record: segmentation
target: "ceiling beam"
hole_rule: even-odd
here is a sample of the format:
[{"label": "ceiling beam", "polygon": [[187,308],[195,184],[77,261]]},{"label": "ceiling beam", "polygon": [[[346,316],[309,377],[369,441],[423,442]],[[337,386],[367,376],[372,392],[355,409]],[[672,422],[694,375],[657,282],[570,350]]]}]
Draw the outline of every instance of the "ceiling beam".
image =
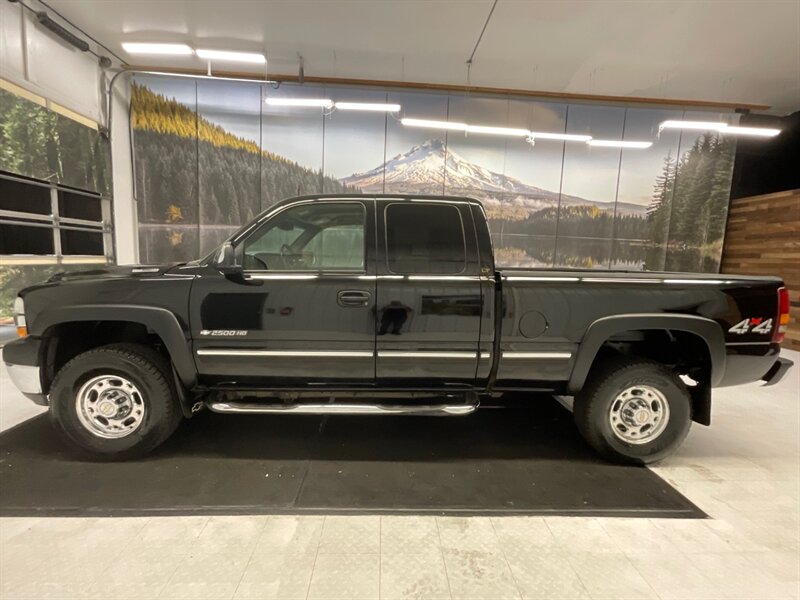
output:
[{"label": "ceiling beam", "polygon": [[[743,110],[752,111],[764,111],[770,109],[769,105],[740,102],[730,102],[630,96],[619,96],[595,94],[586,94],[505,88],[383,80],[308,76],[304,76],[304,84],[338,85],[425,90],[510,96],[551,100],[631,105],[643,104],[670,107],[714,109],[725,111]],[[148,71],[186,75],[206,76],[208,71],[201,69],[175,68],[125,64],[122,68],[133,71]],[[263,80],[265,75],[248,72],[225,71],[214,71],[215,76],[242,79]],[[269,73],[268,78],[273,81],[297,83],[298,75],[282,75]]]}]

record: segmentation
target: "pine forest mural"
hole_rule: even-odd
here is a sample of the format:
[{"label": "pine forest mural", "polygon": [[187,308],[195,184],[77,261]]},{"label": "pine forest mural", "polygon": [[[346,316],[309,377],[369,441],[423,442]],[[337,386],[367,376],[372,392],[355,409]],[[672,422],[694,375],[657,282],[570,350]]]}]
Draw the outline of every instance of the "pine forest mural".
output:
[{"label": "pine forest mural", "polygon": [[[736,142],[711,132],[658,131],[658,124],[666,119],[697,118],[697,114],[673,110],[577,105],[459,95],[282,85],[279,89],[256,84],[194,81],[139,76],[132,87],[131,116],[134,144],[134,167],[142,262],[184,261],[207,254],[237,228],[279,200],[296,195],[320,193],[414,193],[464,195],[482,200],[489,218],[499,264],[503,266],[607,268],[638,270],[718,271]],[[400,116],[466,122],[543,131],[586,133],[602,139],[654,139],[651,149],[592,148],[583,143],[541,139],[533,145],[522,139],[403,127]],[[270,106],[263,101],[270,95],[286,97],[321,97],[366,102],[394,102],[402,105],[402,115],[331,111],[318,108]],[[703,121],[716,118],[703,112]]]},{"label": "pine forest mural", "polygon": [[110,154],[108,141],[98,131],[6,90],[0,88],[0,171],[35,178],[104,194],[110,193]]}]

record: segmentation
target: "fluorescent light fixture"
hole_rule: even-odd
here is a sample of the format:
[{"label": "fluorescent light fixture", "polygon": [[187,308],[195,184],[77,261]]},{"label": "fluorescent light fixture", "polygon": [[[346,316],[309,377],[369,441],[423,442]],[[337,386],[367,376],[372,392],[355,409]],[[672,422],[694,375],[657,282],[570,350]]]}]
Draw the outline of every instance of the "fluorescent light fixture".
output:
[{"label": "fluorescent light fixture", "polygon": [[467,125],[465,130],[469,133],[488,134],[524,137],[531,135],[529,131],[524,129],[500,127],[475,125]]},{"label": "fluorescent light fixture", "polygon": [[192,48],[186,44],[168,43],[151,43],[123,42],[122,46],[125,51],[131,54],[150,54],[173,55],[189,55],[193,54]]},{"label": "fluorescent light fixture", "polygon": [[346,102],[345,102],[335,102],[334,107],[339,110],[369,111],[380,112],[397,112],[401,110],[401,105],[397,104],[379,103]]},{"label": "fluorescent light fixture", "polygon": [[408,118],[402,118],[401,123],[405,126],[442,129],[449,130],[463,131],[471,133],[503,135],[521,137],[526,137],[530,139],[549,139],[571,141],[587,142],[593,138],[588,135],[567,134],[540,132],[534,132],[523,129],[477,125],[472,125],[460,122],[442,121]]},{"label": "fluorescent light fixture", "polygon": [[465,123],[445,121],[428,120],[409,118],[404,118],[400,120],[404,126],[441,129],[450,130],[457,130],[464,131],[468,128]]},{"label": "fluorescent light fixture", "polygon": [[667,120],[660,124],[659,130],[668,129],[688,129],[710,131],[717,131],[724,134],[735,135],[748,135],[762,137],[774,137],[780,133],[779,129],[770,128],[748,127],[731,126],[726,123],[720,122],[686,121]]},{"label": "fluorescent light fixture", "polygon": [[721,131],[729,126],[726,123],[720,122],[692,121],[668,120],[660,124],[659,129],[686,129],[710,131]]},{"label": "fluorescent light fixture", "polygon": [[624,148],[628,148],[645,149],[651,147],[653,143],[649,141],[629,141],[607,140],[602,140],[592,139],[587,142],[588,145],[593,146],[605,147]]},{"label": "fluorescent light fixture", "polygon": [[206,49],[196,49],[196,53],[199,58],[207,60],[213,60],[233,62],[240,62],[260,64],[265,64],[266,60],[265,56],[261,53],[239,52],[222,50]]},{"label": "fluorescent light fixture", "polygon": [[587,142],[591,140],[592,136],[588,135],[568,134],[541,132],[530,131],[530,137],[535,140],[542,139],[546,139],[568,141]]},{"label": "fluorescent light fixture", "polygon": [[271,106],[282,106],[305,107],[330,108],[334,105],[333,101],[329,99],[317,98],[285,98],[267,97],[264,102]]},{"label": "fluorescent light fixture", "polygon": [[773,137],[778,135],[782,130],[770,128],[748,127],[728,126],[722,130],[722,134],[743,135],[747,135],[763,137]]}]

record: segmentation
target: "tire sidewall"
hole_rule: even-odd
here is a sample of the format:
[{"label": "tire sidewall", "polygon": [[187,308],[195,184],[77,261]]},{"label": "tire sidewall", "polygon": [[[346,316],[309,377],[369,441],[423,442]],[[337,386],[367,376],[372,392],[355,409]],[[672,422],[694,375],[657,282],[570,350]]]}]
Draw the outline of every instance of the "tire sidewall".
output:
[{"label": "tire sidewall", "polygon": [[[78,357],[69,363],[59,372],[50,395],[50,409],[51,417],[70,440],[91,453],[102,455],[123,455],[155,444],[160,437],[159,427],[169,419],[168,411],[169,399],[162,396],[169,388],[162,373],[155,377],[135,361],[128,358],[121,352],[91,352]],[[91,378],[102,374],[117,375],[130,380],[140,391],[145,409],[144,419],[137,429],[125,437],[114,439],[103,438],[92,433],[80,421],[76,402],[77,394],[81,386]]]},{"label": "tire sidewall", "polygon": [[[657,461],[674,451],[682,442],[688,433],[691,423],[691,406],[687,392],[680,381],[674,375],[660,372],[650,366],[641,366],[622,370],[601,384],[595,393],[591,420],[607,450],[620,457],[631,462],[646,463]],[[613,402],[623,390],[638,385],[653,387],[663,394],[669,407],[669,418],[665,429],[652,441],[642,444],[631,444],[617,437],[609,421],[609,413]]]}]

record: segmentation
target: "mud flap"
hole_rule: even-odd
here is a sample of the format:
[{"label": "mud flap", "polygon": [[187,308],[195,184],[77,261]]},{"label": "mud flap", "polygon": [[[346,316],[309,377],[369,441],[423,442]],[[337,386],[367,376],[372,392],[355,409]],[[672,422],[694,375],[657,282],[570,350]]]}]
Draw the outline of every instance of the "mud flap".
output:
[{"label": "mud flap", "polygon": [[703,381],[694,386],[687,386],[692,402],[692,420],[702,425],[709,426],[711,423],[711,384],[707,381]]}]

